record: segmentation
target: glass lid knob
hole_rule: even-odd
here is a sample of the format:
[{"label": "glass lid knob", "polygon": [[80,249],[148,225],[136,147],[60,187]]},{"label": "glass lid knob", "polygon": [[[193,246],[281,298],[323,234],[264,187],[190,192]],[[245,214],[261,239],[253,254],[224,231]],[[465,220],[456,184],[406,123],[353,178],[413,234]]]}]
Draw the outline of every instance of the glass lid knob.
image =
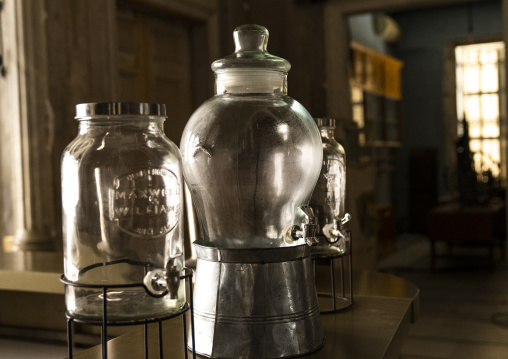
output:
[{"label": "glass lid knob", "polygon": [[282,58],[272,55],[267,52],[267,48],[269,33],[265,27],[253,24],[248,24],[237,27],[234,31],[233,35],[235,43],[235,51],[234,53],[216,61],[211,66],[213,71],[217,73],[235,69],[260,69],[283,72],[287,73],[291,66],[289,62]]},{"label": "glass lid knob", "polygon": [[235,53],[248,52],[266,52],[267,48],[269,33],[267,29],[261,26],[248,24],[239,27],[235,29],[233,35],[235,43]]}]

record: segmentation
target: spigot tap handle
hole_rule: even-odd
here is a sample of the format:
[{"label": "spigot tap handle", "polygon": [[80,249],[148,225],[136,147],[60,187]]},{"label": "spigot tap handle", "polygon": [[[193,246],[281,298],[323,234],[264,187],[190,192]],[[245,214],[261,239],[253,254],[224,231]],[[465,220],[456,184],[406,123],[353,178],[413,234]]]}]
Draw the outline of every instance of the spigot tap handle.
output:
[{"label": "spigot tap handle", "polygon": [[309,206],[302,206],[298,208],[297,217],[297,221],[300,221],[301,225],[295,225],[288,227],[284,236],[286,243],[290,244],[299,239],[304,239],[309,246],[313,246],[319,243],[319,239],[316,235],[317,231],[317,227],[315,223],[315,219],[313,209]]},{"label": "spigot tap handle", "polygon": [[298,208],[300,213],[303,214],[303,222],[301,223],[310,224],[315,224],[315,218],[313,210],[310,206],[301,206],[299,207]]},{"label": "spigot tap handle", "polygon": [[143,282],[146,292],[153,297],[161,297],[169,294],[170,299],[178,299],[178,292],[180,281],[180,273],[174,263],[174,259],[171,259],[164,270],[159,268],[148,271],[145,276]]},{"label": "spigot tap handle", "polygon": [[340,225],[343,226],[348,222],[351,220],[351,215],[348,213],[346,213],[342,219],[340,221]]}]

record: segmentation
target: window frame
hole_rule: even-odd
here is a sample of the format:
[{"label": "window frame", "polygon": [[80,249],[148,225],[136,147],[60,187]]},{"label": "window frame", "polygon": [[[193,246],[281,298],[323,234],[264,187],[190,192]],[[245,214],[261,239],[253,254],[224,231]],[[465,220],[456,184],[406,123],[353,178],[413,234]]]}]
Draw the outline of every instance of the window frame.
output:
[{"label": "window frame", "polygon": [[[499,152],[500,164],[499,177],[503,186],[506,182],[507,176],[507,144],[506,135],[508,131],[506,112],[506,99],[507,95],[506,90],[506,44],[501,37],[496,36],[494,37],[476,37],[473,39],[469,39],[462,41],[458,41],[451,44],[453,56],[454,78],[453,84],[455,91],[454,101],[455,117],[456,121],[455,126],[457,138],[460,134],[460,123],[464,118],[464,114],[458,113],[457,99],[459,91],[457,81],[458,60],[456,56],[456,48],[460,46],[478,45],[483,44],[499,42],[504,42],[505,54],[504,60],[498,63],[498,90],[493,92],[483,92],[481,88],[476,92],[465,95],[463,90],[462,94],[463,97],[476,95],[479,96],[481,102],[481,96],[487,94],[496,94],[498,98],[498,117],[499,135],[495,137],[486,137],[481,134],[478,136],[472,136],[470,131],[470,140],[476,140],[481,142],[493,139],[499,141]],[[480,114],[480,123],[483,123],[483,118]],[[500,80],[503,75],[505,80]],[[478,173],[479,177],[482,174]]]}]

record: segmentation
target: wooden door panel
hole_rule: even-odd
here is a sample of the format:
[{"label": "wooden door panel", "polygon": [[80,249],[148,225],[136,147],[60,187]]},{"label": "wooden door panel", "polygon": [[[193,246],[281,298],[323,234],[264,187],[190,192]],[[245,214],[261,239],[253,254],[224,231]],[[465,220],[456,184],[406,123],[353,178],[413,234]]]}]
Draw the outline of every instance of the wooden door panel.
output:
[{"label": "wooden door panel", "polygon": [[191,65],[191,25],[182,19],[144,11],[127,7],[121,7],[118,11],[118,78],[118,92],[121,101],[140,101],[162,103],[166,105],[168,117],[165,127],[165,131],[168,137],[178,145],[185,125],[192,112]]}]

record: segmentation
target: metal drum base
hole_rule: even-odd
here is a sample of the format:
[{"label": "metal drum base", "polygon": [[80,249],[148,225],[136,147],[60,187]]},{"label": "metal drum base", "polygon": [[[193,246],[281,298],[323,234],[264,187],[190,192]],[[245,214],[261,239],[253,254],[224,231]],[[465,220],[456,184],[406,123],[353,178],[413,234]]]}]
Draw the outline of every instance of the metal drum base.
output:
[{"label": "metal drum base", "polygon": [[204,246],[195,242],[198,255],[195,288],[194,313],[196,341],[196,353],[214,358],[270,358],[293,357],[307,354],[319,349],[323,342],[323,334],[314,280],[313,270],[309,247],[305,245],[285,248],[253,249],[220,249]]}]

